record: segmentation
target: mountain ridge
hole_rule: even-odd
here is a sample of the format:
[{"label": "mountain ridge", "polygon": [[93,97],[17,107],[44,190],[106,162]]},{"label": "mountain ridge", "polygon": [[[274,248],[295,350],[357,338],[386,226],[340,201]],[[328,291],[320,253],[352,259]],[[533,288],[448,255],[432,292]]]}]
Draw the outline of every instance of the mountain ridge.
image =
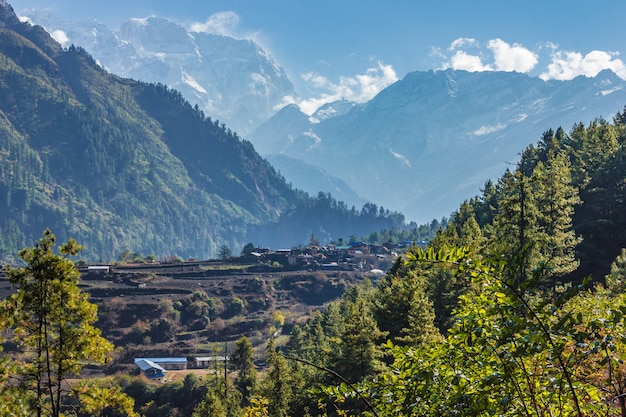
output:
[{"label": "mountain ridge", "polygon": [[24,11],[25,17],[55,34],[65,48],[73,44],[87,50],[107,70],[119,76],[150,82],[165,84],[181,92],[186,99],[217,120],[221,120],[240,134],[245,135],[274,113],[287,97],[296,95],[293,85],[282,68],[268,51],[249,39],[238,39],[223,35],[200,32],[193,32],[170,20],[154,16],[126,21],[116,31],[95,20],[67,21],[43,10]]},{"label": "mountain ridge", "polygon": [[[341,178],[358,194],[372,202],[384,201],[387,207],[404,213],[409,219],[422,222],[448,215],[464,200],[477,194],[486,180],[499,177],[522,149],[539,139],[545,129],[562,125],[566,130],[580,121],[611,117],[622,109],[626,99],[626,82],[607,69],[593,78],[578,77],[570,81],[546,81],[520,73],[499,72],[431,71],[412,72],[382,91],[369,102],[356,106],[346,113],[330,119],[312,122],[302,115],[278,113],[248,136],[262,155],[281,154],[328,171]],[[294,182],[294,186],[307,190],[307,184]],[[402,178],[402,192],[398,192],[396,181]],[[279,161],[274,167],[281,170]]]}]

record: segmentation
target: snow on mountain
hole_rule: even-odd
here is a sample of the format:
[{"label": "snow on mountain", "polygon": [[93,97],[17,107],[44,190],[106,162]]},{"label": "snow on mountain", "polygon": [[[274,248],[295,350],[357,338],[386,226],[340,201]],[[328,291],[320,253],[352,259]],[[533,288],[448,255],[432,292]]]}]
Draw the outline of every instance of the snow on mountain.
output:
[{"label": "snow on mountain", "polygon": [[324,120],[343,115],[349,111],[358,104],[350,101],[345,100],[341,100],[322,105],[321,107],[317,109],[310,119],[311,123],[318,123]]},{"label": "snow on mountain", "polygon": [[214,34],[191,32],[178,24],[167,19],[152,17],[127,21],[115,32],[95,20],[68,21],[41,10],[23,12],[31,22],[43,26],[60,43],[66,47],[72,44],[83,47],[107,70],[121,76],[151,82],[158,82],[180,91],[186,99],[195,104],[214,120],[218,120],[243,136],[272,116],[285,100],[286,96],[296,96],[293,85],[271,54],[249,39],[240,39]]},{"label": "snow on mountain", "polygon": [[[514,72],[473,72],[447,70],[442,71],[414,72],[382,91],[373,100],[330,118],[309,118],[294,108],[284,109],[248,136],[263,155],[278,154],[316,166],[342,179],[359,195],[386,208],[402,212],[408,219],[424,222],[450,215],[464,199],[477,195],[487,179],[498,179],[506,168],[517,162],[520,152],[528,145],[537,142],[545,130],[563,127],[567,133],[576,122],[588,123],[599,117],[609,120],[626,105],[626,82],[609,71],[602,72],[594,78],[579,77],[570,81],[547,81]],[[293,185],[306,190],[310,188],[305,177]],[[281,159],[274,158],[276,168],[281,170]]]},{"label": "snow on mountain", "polygon": [[129,20],[114,32],[96,21],[67,22],[40,11],[26,14],[32,21],[45,27],[64,46],[71,44],[84,47],[102,66],[119,75],[151,82],[160,82],[178,90],[192,103],[197,104],[205,113],[251,140],[257,150],[268,158],[295,186],[313,194],[320,190],[333,193],[339,199],[366,200],[403,213],[408,219],[423,222],[449,215],[465,199],[476,195],[486,180],[497,178],[518,159],[518,154],[528,145],[536,142],[547,129],[562,127],[567,131],[577,122],[587,123],[598,117],[609,119],[626,105],[626,82],[607,70],[593,78],[579,77],[569,81],[546,81],[515,72],[492,72],[438,71],[414,72],[386,88],[370,101],[362,104],[343,102],[328,103],[309,117],[292,104],[276,112],[287,96],[296,96],[293,85],[270,54],[252,41],[212,34],[191,32],[171,21],[155,17]]}]

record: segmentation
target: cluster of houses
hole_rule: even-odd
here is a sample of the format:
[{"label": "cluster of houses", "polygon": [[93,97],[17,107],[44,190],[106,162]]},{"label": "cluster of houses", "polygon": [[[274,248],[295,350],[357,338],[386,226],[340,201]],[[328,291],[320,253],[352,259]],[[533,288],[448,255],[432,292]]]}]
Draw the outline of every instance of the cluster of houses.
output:
[{"label": "cluster of houses", "polygon": [[[361,242],[352,242],[346,245],[333,245],[297,247],[286,249],[255,248],[240,257],[233,257],[228,259],[201,261],[191,259],[180,263],[159,263],[155,264],[161,271],[166,270],[173,273],[201,271],[201,266],[218,262],[238,263],[242,260],[262,264],[278,264],[291,269],[319,269],[365,271],[380,268],[386,270],[405,248],[414,245],[425,247],[430,243],[426,241],[414,242],[408,242],[388,243],[380,245],[374,245]],[[84,273],[106,275],[113,272],[121,272],[131,270],[135,272],[144,269],[154,269],[154,263],[139,264],[91,265],[79,269]]]},{"label": "cluster of houses", "polygon": [[286,249],[255,248],[241,257],[233,257],[226,259],[201,261],[192,259],[177,263],[150,263],[128,264],[95,265],[79,266],[81,273],[106,276],[112,273],[147,270],[152,270],[157,266],[161,272],[179,273],[184,272],[200,272],[203,266],[215,263],[236,263],[243,260],[247,263],[270,264],[278,264],[290,269],[321,269],[363,271],[369,271],[380,267],[384,262],[388,263],[381,269],[386,269],[398,256],[403,249],[411,245],[426,246],[429,242],[412,242],[386,243],[382,245],[373,245],[362,242],[353,242],[347,245],[333,245],[297,247]]},{"label": "cluster of houses", "polygon": [[[373,245],[362,242],[353,242],[347,245],[310,246],[287,249],[272,250],[268,248],[256,248],[245,256],[250,260],[256,260],[260,262],[275,262],[293,267],[301,267],[331,269],[362,270],[375,268],[378,262],[386,260],[392,260],[396,258],[400,250],[416,242],[386,243],[382,245]],[[427,245],[428,242],[417,242],[417,244]]]}]

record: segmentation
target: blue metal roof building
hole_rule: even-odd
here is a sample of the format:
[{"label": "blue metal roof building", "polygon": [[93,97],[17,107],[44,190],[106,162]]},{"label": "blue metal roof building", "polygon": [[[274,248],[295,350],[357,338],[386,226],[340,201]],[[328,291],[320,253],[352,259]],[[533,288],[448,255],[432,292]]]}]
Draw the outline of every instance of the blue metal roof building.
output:
[{"label": "blue metal roof building", "polygon": [[148,359],[138,358],[135,359],[135,363],[140,369],[145,376],[150,379],[156,379],[165,378],[165,374],[168,372],[164,368]]},{"label": "blue metal roof building", "polygon": [[136,365],[138,361],[148,361],[166,370],[182,370],[187,369],[188,365],[188,361],[186,357],[164,357],[160,358],[135,358]]}]

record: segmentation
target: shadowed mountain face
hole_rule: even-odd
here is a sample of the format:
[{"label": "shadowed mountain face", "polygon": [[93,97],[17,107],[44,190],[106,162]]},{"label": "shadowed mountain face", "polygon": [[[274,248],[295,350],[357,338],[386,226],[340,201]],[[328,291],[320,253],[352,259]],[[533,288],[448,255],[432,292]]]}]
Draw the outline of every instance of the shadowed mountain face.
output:
[{"label": "shadowed mountain face", "polygon": [[[626,104],[626,82],[607,70],[593,78],[579,77],[570,81],[546,81],[517,73],[493,72],[472,73],[448,70],[433,72],[414,72],[384,90],[369,102],[336,114],[332,117],[306,116],[293,107],[284,109],[248,136],[262,155],[281,154],[289,164],[299,160],[322,169],[340,178],[360,196],[405,214],[407,219],[423,222],[449,215],[465,199],[476,195],[486,180],[499,177],[510,164],[518,161],[518,153],[528,145],[537,142],[545,130],[562,126],[567,132],[576,123],[589,121],[599,117],[610,119]],[[307,178],[301,178],[292,185],[308,190]],[[276,168],[282,171],[281,160],[272,156]]]}]

